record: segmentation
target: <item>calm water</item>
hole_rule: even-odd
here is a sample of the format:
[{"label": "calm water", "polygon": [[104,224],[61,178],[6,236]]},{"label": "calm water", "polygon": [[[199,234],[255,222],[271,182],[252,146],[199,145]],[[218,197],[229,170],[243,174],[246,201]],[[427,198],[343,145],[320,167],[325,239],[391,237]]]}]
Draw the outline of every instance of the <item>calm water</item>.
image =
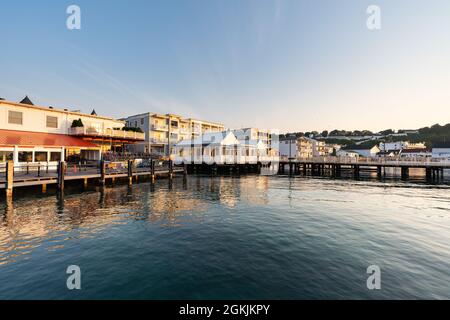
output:
[{"label": "calm water", "polygon": [[[1,199],[0,212],[0,299],[136,298],[141,299],[240,299],[405,298],[450,298],[450,187],[446,185],[435,186],[411,182],[388,182],[252,176],[242,177],[191,177],[185,185],[177,179],[170,190],[167,180],[158,181],[154,187],[146,183],[80,192],[68,191],[62,200],[53,195],[21,197],[8,206]],[[82,291],[69,291],[66,287],[66,268],[70,265],[79,265],[82,273]],[[374,264],[380,266],[382,274],[382,290],[369,291],[366,286],[366,267]]]}]

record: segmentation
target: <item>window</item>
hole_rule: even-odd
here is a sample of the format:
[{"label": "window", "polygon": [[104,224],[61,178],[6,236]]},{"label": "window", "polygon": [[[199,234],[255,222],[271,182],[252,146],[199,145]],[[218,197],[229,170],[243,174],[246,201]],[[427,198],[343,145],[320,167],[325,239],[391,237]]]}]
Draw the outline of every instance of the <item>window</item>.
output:
[{"label": "window", "polygon": [[134,127],[137,127],[138,125],[137,121],[135,121]]},{"label": "window", "polygon": [[171,121],[171,126],[177,128],[178,126],[178,122],[176,121]]},{"label": "window", "polygon": [[18,157],[19,162],[32,162],[32,152],[19,152]]},{"label": "window", "polygon": [[57,162],[61,161],[61,152],[51,152],[50,155],[50,161],[55,161]]},{"label": "window", "polygon": [[0,162],[12,161],[13,159],[13,152],[11,151],[0,151]]},{"label": "window", "polygon": [[144,125],[144,118],[141,118],[141,125]]},{"label": "window", "polygon": [[8,114],[8,123],[12,124],[16,124],[23,125],[22,112],[13,111],[9,111]]},{"label": "window", "polygon": [[46,120],[46,124],[47,128],[58,128],[58,118],[56,117],[51,116],[47,116]]},{"label": "window", "polygon": [[46,162],[47,160],[47,152],[35,152],[35,162]]}]

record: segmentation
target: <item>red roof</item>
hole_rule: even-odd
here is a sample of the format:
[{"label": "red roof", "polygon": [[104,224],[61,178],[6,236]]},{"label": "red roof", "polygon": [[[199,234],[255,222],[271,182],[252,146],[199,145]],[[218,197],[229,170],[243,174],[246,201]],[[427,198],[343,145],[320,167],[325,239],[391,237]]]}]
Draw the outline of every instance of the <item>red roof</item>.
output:
[{"label": "red roof", "polygon": [[58,147],[68,147],[91,148],[97,148],[96,145],[88,141],[83,140],[79,138],[67,135],[62,134],[58,134],[42,133],[22,131],[6,130],[0,129],[0,146],[35,146]]}]

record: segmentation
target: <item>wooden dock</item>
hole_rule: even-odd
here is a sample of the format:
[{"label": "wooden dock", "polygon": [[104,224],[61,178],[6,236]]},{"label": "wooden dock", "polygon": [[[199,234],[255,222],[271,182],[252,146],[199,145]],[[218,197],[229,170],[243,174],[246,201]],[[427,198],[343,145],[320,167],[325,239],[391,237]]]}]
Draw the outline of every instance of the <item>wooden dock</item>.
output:
[{"label": "wooden dock", "polygon": [[380,177],[386,174],[386,168],[400,168],[402,178],[409,178],[409,169],[416,168],[424,169],[427,179],[431,179],[442,178],[445,169],[450,169],[450,161],[445,161],[427,158],[425,159],[399,159],[379,158],[375,159],[367,158],[363,159],[344,157],[320,157],[318,158],[306,158],[282,160],[279,167],[279,174],[283,174],[296,175],[310,173],[318,175],[322,175],[326,172],[331,173],[332,176],[340,176],[341,172],[345,170],[350,171],[357,177],[361,171],[376,171],[378,176]]},{"label": "wooden dock", "polygon": [[176,174],[180,174],[185,177],[187,174],[187,167],[174,166],[172,162],[168,161],[165,165],[156,165],[156,161],[151,161],[149,165],[141,167],[135,166],[132,160],[123,165],[115,167],[103,161],[96,165],[68,164],[64,162],[60,162],[56,169],[51,170],[48,166],[42,165],[35,165],[15,167],[12,162],[6,163],[4,167],[0,169],[0,189],[4,190],[7,197],[12,196],[13,189],[17,188],[37,186],[42,186],[45,192],[47,185],[57,185],[59,190],[63,190],[65,182],[72,181],[81,181],[86,186],[90,183],[104,185],[108,180],[113,181],[117,179],[128,179],[128,183],[131,184],[140,177],[149,177],[153,183],[157,177],[166,177],[170,179],[174,178]]}]

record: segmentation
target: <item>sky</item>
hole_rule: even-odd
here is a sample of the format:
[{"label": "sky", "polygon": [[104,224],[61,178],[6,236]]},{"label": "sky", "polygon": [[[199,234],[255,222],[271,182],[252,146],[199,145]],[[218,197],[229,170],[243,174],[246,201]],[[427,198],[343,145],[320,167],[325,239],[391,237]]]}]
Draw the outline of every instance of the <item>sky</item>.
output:
[{"label": "sky", "polygon": [[[351,130],[411,129],[450,122],[450,0],[344,0],[340,1],[322,0],[74,0],[10,1],[0,0],[0,97],[19,102],[26,94],[38,105],[61,107],[89,112],[94,108],[98,114],[117,118],[145,112],[170,113],[223,123],[230,128],[253,127],[277,129],[283,132],[342,129]],[[74,4],[81,8],[81,30],[71,30],[66,27],[67,7]],[[381,30],[367,29],[367,6],[378,5],[381,11]]]}]

